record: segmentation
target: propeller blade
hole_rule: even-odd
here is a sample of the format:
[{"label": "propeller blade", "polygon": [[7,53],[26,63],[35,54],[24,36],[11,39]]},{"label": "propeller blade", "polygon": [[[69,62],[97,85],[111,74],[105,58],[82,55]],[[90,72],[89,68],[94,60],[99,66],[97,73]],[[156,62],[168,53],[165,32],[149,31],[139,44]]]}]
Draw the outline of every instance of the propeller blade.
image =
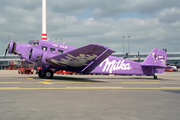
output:
[{"label": "propeller blade", "polygon": [[10,45],[10,44],[9,42],[6,48],[5,53],[4,59],[5,57],[6,59],[6,55]]},{"label": "propeller blade", "polygon": [[6,58],[6,56],[8,49],[6,49],[4,58]]}]

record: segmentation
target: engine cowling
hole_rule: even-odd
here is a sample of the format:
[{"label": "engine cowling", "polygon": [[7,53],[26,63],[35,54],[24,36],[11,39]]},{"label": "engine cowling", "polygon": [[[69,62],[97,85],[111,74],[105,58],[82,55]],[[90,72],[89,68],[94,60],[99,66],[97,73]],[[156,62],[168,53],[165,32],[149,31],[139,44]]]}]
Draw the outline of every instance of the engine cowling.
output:
[{"label": "engine cowling", "polygon": [[41,61],[42,55],[43,54],[42,51],[35,48],[32,48],[30,51],[29,56],[29,60],[32,62],[36,62],[36,63]]},{"label": "engine cowling", "polygon": [[15,48],[14,48],[16,43],[14,41],[10,41],[9,45],[8,48],[9,46],[8,53],[12,54],[10,53],[13,53]]}]

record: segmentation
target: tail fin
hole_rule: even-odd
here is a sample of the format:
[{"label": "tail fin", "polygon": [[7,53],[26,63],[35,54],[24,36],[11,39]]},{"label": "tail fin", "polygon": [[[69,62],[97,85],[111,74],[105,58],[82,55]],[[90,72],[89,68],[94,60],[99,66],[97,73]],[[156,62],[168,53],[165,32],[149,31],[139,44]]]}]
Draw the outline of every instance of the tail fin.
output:
[{"label": "tail fin", "polygon": [[147,66],[152,68],[152,72],[155,73],[162,73],[164,72],[166,67],[167,67],[166,65],[167,55],[165,51],[160,49],[154,48],[152,51],[144,61],[142,64],[142,66],[146,69]]},{"label": "tail fin", "polygon": [[166,66],[167,55],[165,51],[160,49],[154,48],[152,51],[144,61],[143,64],[158,65],[162,66]]}]

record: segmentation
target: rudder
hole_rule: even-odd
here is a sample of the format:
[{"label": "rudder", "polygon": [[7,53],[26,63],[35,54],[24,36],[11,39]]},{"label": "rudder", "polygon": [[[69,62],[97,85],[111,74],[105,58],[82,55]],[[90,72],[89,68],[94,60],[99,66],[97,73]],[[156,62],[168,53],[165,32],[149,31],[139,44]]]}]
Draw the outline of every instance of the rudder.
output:
[{"label": "rudder", "polygon": [[157,65],[166,66],[167,55],[165,51],[160,49],[154,48],[152,51],[144,61],[143,64]]}]

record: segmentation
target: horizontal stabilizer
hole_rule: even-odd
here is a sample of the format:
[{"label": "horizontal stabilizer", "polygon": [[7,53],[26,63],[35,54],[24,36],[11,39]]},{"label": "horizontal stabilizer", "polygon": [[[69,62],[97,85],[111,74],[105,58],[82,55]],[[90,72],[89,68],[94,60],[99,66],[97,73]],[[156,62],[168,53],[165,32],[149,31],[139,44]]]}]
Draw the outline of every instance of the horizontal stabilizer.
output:
[{"label": "horizontal stabilizer", "polygon": [[168,68],[167,66],[157,65],[153,65],[148,64],[144,65],[140,65],[143,67],[146,67],[157,68],[161,69]]}]

